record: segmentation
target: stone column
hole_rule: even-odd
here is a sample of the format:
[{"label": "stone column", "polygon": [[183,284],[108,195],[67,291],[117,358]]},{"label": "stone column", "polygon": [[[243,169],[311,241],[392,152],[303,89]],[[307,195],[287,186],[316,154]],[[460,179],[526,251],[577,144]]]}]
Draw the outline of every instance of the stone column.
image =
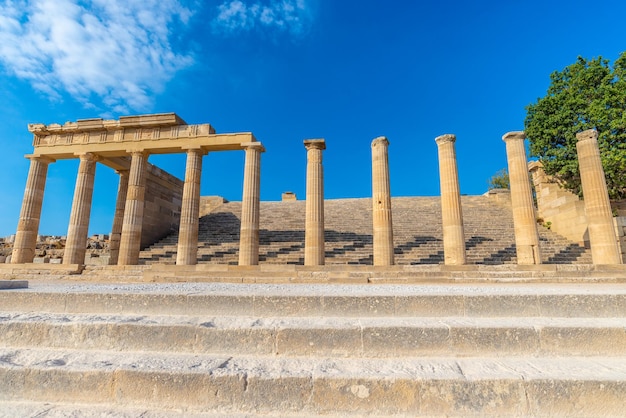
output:
[{"label": "stone column", "polygon": [[89,224],[96,167],[97,156],[91,153],[84,153],[79,156],[80,160],[68,230],[66,244],[64,252],[63,264],[85,264],[85,258]]},{"label": "stone column", "polygon": [[245,151],[245,161],[240,234],[239,265],[243,266],[254,265],[258,265],[259,259],[259,223],[260,201],[260,153],[266,151],[260,142],[249,142],[240,144]]},{"label": "stone column", "polygon": [[306,196],[305,249],[304,264],[308,266],[325,265],[324,217],[324,189],[322,156],[322,152],[326,147],[324,139],[313,139],[303,141],[307,151],[307,173]]},{"label": "stone column", "polygon": [[598,134],[596,130],[590,129],[577,134],[577,150],[585,210],[587,217],[593,264],[621,264],[621,253],[615,232],[604,171],[602,165],[597,140]]},{"label": "stone column", "polygon": [[111,265],[117,265],[118,261],[121,236],[127,193],[128,188],[129,170],[121,170],[116,172],[120,175],[115,211],[109,245],[110,254],[109,263]]},{"label": "stone column", "polygon": [[463,221],[457,165],[456,161],[455,146],[456,136],[451,134],[447,134],[435,138],[438,148],[441,195],[442,221],[443,231],[444,259],[446,265],[463,265],[466,261],[465,242]]},{"label": "stone column", "polygon": [[142,151],[133,151],[131,154],[131,162],[122,228],[118,261],[118,265],[134,265],[138,264],[140,250],[144,208],[144,203],[147,168],[147,162],[148,154]]},{"label": "stone column", "polygon": [[201,149],[189,149],[187,152],[187,157],[185,179],[183,190],[177,254],[176,265],[195,265],[197,262],[200,196],[200,186],[202,167],[202,159],[206,152]]},{"label": "stone column", "polygon": [[54,162],[51,158],[43,157],[29,156],[30,162],[29,172],[24,194],[22,206],[14,243],[11,260],[13,264],[31,263],[35,255],[44,191],[47,173],[49,163]]},{"label": "stone column", "polygon": [[388,148],[389,142],[386,137],[378,137],[372,141],[371,145],[372,149],[372,178],[373,190],[372,194],[373,208],[373,257],[374,265],[387,266],[394,264],[394,251],[392,218],[390,185],[388,159]]},{"label": "stone column", "polygon": [[524,142],[525,136],[524,132],[509,132],[503,136],[506,146],[510,183],[510,187],[516,246],[518,264],[541,264],[541,259],[536,219],[532,195]]}]

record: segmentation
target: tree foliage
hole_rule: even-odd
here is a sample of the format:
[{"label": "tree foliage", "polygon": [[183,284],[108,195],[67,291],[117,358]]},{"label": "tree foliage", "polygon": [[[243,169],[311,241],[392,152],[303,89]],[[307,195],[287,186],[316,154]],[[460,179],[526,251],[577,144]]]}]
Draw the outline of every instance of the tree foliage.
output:
[{"label": "tree foliage", "polygon": [[510,185],[509,175],[507,169],[502,169],[497,172],[489,179],[488,184],[488,190],[499,189],[509,189]]},{"label": "tree foliage", "polygon": [[530,143],[530,155],[540,159],[547,174],[554,176],[566,188],[581,196],[581,188],[576,149],[576,133],[593,128],[599,132],[598,141],[609,192],[610,199],[626,199],[626,51],[615,62],[613,66],[606,60],[600,57],[589,60],[579,57],[575,63],[560,71],[556,71],[551,74],[551,82],[546,95],[527,107],[527,115],[525,121],[525,131]]}]

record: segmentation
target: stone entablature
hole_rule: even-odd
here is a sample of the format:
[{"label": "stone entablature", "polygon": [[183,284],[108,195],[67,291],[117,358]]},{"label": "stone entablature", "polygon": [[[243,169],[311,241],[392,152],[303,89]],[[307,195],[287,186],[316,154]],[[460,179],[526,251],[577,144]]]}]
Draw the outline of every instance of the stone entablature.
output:
[{"label": "stone entablature", "polygon": [[188,125],[174,113],[164,114],[132,116],[122,117],[118,120],[106,120],[99,118],[85,119],[63,124],[51,124],[47,125],[37,123],[28,125],[29,131],[35,135],[33,146],[41,146],[72,143],[84,143],[165,138],[175,138],[181,136],[197,135],[198,133],[211,134],[215,133],[213,129],[209,124],[197,125]]},{"label": "stone entablature", "polygon": [[29,124],[28,129],[34,136],[33,144],[34,148],[33,157],[45,156],[55,160],[76,158],[77,154],[89,152],[97,155],[101,158],[100,162],[116,170],[130,168],[129,152],[142,151],[150,154],[181,153],[191,148],[201,149],[205,152],[213,151],[242,150],[241,143],[256,142],[255,138],[251,132],[217,134],[210,124],[187,125],[176,113],[161,114],[120,117],[120,120],[88,119],[62,124]]}]

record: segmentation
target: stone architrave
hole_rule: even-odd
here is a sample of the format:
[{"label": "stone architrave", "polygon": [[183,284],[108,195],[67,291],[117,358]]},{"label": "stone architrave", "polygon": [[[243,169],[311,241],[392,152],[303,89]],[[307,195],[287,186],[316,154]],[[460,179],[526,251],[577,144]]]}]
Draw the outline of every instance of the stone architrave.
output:
[{"label": "stone architrave", "polygon": [[38,233],[45,186],[48,167],[49,163],[54,162],[52,158],[33,156],[27,156],[30,160],[30,166],[19,220],[12,253],[11,258],[11,263],[16,264],[29,263],[33,262],[35,254]]},{"label": "stone architrave", "polygon": [[373,190],[372,194],[373,210],[373,264],[376,266],[389,266],[394,264],[394,251],[390,184],[388,160],[388,148],[389,142],[386,137],[381,136],[373,140],[371,144],[372,152],[372,178]]},{"label": "stone architrave", "polygon": [[63,264],[84,264],[86,251],[91,208],[96,167],[98,157],[91,153],[84,153],[79,156],[79,166],[74,195],[63,260]]},{"label": "stone architrave", "polygon": [[602,165],[597,140],[598,134],[596,130],[590,129],[577,134],[577,150],[585,210],[587,216],[592,258],[594,264],[621,264],[621,253],[615,231],[604,171]]},{"label": "stone architrave", "polygon": [[502,138],[506,145],[509,172],[511,199],[515,233],[517,260],[518,264],[541,264],[541,257],[535,211],[533,202],[524,142],[525,138],[525,133],[521,131],[506,133]]},{"label": "stone architrave", "polygon": [[306,196],[305,246],[305,251],[304,264],[308,266],[325,265],[324,216],[324,184],[323,175],[322,152],[326,147],[324,139],[312,139],[303,141],[307,151],[307,173]]},{"label": "stone architrave", "polygon": [[259,259],[259,231],[260,209],[260,154],[266,150],[260,142],[247,142],[240,145],[245,151],[245,161],[240,232],[239,261],[240,266],[258,265]]},{"label": "stone architrave", "polygon": [[146,152],[142,151],[133,151],[131,154],[131,164],[128,183],[128,187],[124,213],[118,261],[118,265],[134,265],[138,264],[140,249],[144,207],[144,202],[147,171],[147,162],[148,156]]},{"label": "stone architrave", "polygon": [[121,236],[127,193],[128,190],[129,170],[118,170],[117,172],[120,177],[114,217],[110,239],[110,254],[109,265],[117,265],[118,261]]},{"label": "stone architrave", "polygon": [[438,150],[441,192],[442,223],[443,229],[444,259],[445,265],[463,265],[466,261],[466,257],[464,231],[457,164],[454,144],[456,140],[456,136],[451,134],[446,134],[435,138]]},{"label": "stone architrave", "polygon": [[202,149],[196,148],[187,150],[187,157],[185,179],[183,192],[180,222],[176,265],[192,265],[197,264],[199,219],[200,203],[200,185],[202,169],[202,159],[205,153]]}]

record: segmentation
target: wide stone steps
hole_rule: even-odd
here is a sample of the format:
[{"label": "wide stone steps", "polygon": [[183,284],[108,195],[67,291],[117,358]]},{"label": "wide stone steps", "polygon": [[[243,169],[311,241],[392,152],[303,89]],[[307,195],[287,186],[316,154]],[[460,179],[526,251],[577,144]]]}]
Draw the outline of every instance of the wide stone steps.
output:
[{"label": "wide stone steps", "polygon": [[215,411],[261,415],[278,411],[293,413],[343,415],[468,416],[619,416],[623,411],[624,380],[626,376],[626,358],[584,357],[564,358],[560,357],[442,358],[365,359],[281,358],[261,356],[250,357],[176,354],[131,353],[67,350],[62,351],[25,349],[20,351],[1,350],[3,361],[0,365],[2,398],[29,397],[36,401],[70,401],[153,408],[156,404],[162,409],[182,409],[190,412]]},{"label": "wide stone steps", "polygon": [[24,411],[29,402],[50,404],[51,417],[72,409],[73,402],[108,416],[258,416],[368,415],[377,416],[621,416],[626,389],[626,286],[621,284],[409,285],[268,285],[208,283],[134,284],[52,283],[34,282],[29,289],[2,290],[0,296],[0,410]]},{"label": "wide stone steps", "polygon": [[295,356],[324,356],[357,358],[411,356],[484,356],[527,355],[626,356],[626,332],[623,318],[556,318],[534,317],[471,318],[465,317],[393,317],[359,318],[325,317],[314,320],[304,317],[276,318],[242,317],[215,317],[59,314],[15,314],[0,312],[1,348],[30,348],[45,347],[65,349],[188,353],[199,354],[209,353],[220,354]]},{"label": "wide stone steps", "polygon": [[[396,263],[402,265],[419,264],[440,264],[444,262],[441,220],[440,198],[436,197],[392,198]],[[462,196],[464,217],[468,264],[514,264],[516,260],[515,243],[511,210],[497,205],[482,196]],[[325,201],[325,220],[326,264],[358,264],[369,265],[373,264],[371,199],[339,199]],[[291,202],[261,202],[260,222],[260,264],[304,264],[304,233],[305,201]],[[237,264],[238,260],[240,202],[229,202],[200,219],[198,263]],[[591,262],[590,254],[586,249],[570,242],[540,226],[541,249],[545,263],[567,264]],[[178,235],[174,233],[141,253],[141,262],[145,264],[163,263],[172,265],[176,258]]]}]

